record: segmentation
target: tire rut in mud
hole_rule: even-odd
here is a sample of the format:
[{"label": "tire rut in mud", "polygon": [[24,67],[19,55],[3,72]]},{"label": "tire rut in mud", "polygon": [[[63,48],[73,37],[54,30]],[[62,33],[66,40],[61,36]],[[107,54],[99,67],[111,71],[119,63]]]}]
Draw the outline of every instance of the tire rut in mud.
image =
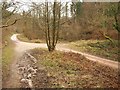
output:
[{"label": "tire rut in mud", "polygon": [[27,52],[25,52],[22,57],[20,57],[17,63],[18,70],[20,77],[20,84],[21,82],[20,88],[33,88],[40,87],[42,88],[50,86],[49,83],[49,78],[47,76],[47,72],[43,66],[42,65],[38,68],[36,64],[37,62],[37,60]]}]

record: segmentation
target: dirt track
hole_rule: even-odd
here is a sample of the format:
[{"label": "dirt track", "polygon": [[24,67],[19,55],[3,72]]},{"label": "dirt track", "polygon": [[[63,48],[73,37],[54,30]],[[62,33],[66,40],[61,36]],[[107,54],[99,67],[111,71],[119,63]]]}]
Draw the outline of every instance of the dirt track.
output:
[{"label": "dirt track", "polygon": [[[68,45],[64,44],[58,44],[56,48],[56,50],[64,51],[67,52],[71,52],[69,51],[76,53],[82,54],[83,55],[90,60],[103,64],[114,68],[118,68],[118,64],[120,64],[120,63],[119,63],[115,61],[110,60],[102,58],[92,55],[88,54],[73,50],[69,48],[64,47]],[[23,52],[30,49],[36,48],[40,47],[38,48],[47,48],[47,45],[44,43],[37,44],[35,43],[31,43],[23,42],[18,40],[17,37],[18,34],[14,34],[11,38],[16,44],[16,51],[21,52]]]},{"label": "dirt track", "polygon": [[[17,37],[18,34],[14,34],[11,38],[11,39],[16,45],[15,49],[16,55],[15,59],[10,68],[11,72],[9,78],[9,80],[7,81],[5,86],[3,87],[10,88],[18,88],[20,87],[20,83],[18,79],[20,78],[19,74],[18,73],[17,67],[18,63],[18,61],[20,61],[22,56],[24,55],[26,51],[34,48],[47,48],[47,45],[44,43],[37,44],[35,43],[31,43],[23,42],[18,40]],[[66,46],[66,44],[58,44],[56,48],[56,50],[68,52],[72,51],[70,52],[78,53],[83,55],[90,60],[97,62],[101,64],[109,66],[114,68],[118,68],[118,62],[113,61],[106,59],[98,57],[88,54],[73,50],[64,46]],[[14,83],[11,83],[12,82]]]}]

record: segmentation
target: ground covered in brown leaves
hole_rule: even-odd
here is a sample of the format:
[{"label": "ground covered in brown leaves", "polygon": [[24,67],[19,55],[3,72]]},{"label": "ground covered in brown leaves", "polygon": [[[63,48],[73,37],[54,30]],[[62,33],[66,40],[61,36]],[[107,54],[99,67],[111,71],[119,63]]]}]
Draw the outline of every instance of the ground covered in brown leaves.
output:
[{"label": "ground covered in brown leaves", "polygon": [[109,67],[105,66],[102,65],[95,62],[91,61],[87,59],[83,56],[79,54],[77,54],[70,52],[69,53],[65,52],[53,51],[55,52],[49,52],[45,50],[37,49],[35,49],[31,51],[31,53],[38,61],[37,60],[37,65],[39,69],[37,72],[37,75],[33,80],[34,87],[39,88],[43,87],[46,88],[84,88],[82,87],[89,88],[118,88],[119,83],[118,80],[118,71],[117,69],[113,69]]}]

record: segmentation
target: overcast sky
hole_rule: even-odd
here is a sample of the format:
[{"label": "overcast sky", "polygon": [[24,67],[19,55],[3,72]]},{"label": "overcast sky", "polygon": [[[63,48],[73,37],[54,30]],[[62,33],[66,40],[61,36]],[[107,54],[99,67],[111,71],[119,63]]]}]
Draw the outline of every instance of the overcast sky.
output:
[{"label": "overcast sky", "polygon": [[[30,6],[31,2],[40,3],[41,2],[45,2],[45,0],[8,0],[8,2],[11,1],[18,2],[22,3],[17,6],[19,6],[21,7],[17,10],[20,10],[17,12],[20,12],[24,10],[24,11],[28,11],[30,8]],[[71,2],[71,0],[58,0],[56,1],[67,2]],[[7,10],[11,11],[15,8],[11,7]],[[54,0],[47,0],[50,2],[54,2]],[[68,6],[69,8],[69,3]],[[83,0],[79,0],[81,1]],[[74,0],[74,1],[75,1],[76,0]],[[21,5],[22,6],[20,6],[20,5]]]},{"label": "overcast sky", "polygon": [[[0,2],[5,1],[11,1],[18,2],[22,3],[20,9],[19,7],[19,11],[21,11],[25,10],[26,11],[30,9],[29,4],[32,2],[38,3],[43,2],[45,2],[45,0],[0,0]],[[83,2],[81,1],[88,2],[119,2],[120,0],[58,0],[56,1],[67,2],[76,1],[80,1]],[[13,10],[15,8],[12,7],[7,10]],[[50,2],[54,2],[54,0],[47,0]],[[20,5],[20,4],[19,3],[19,5]]]}]

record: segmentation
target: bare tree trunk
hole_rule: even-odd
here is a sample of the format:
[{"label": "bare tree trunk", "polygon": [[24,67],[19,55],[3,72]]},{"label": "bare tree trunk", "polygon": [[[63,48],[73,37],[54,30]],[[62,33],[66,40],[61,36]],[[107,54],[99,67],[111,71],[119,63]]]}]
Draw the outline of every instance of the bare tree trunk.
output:
[{"label": "bare tree trunk", "polygon": [[[61,16],[60,12],[61,11],[60,8],[61,10],[60,6],[61,7],[60,3],[59,3],[55,1],[54,2],[51,8],[50,5],[46,0],[45,4],[44,15],[42,16],[44,16],[45,34],[47,46],[49,51],[54,51],[55,49],[55,47],[57,43],[59,36],[60,22],[60,14]],[[50,12],[50,8],[52,11],[53,12]]]},{"label": "bare tree trunk", "polygon": [[50,34],[50,30],[49,26],[50,28],[49,23],[49,19],[48,6],[48,2],[46,2],[47,12],[47,22],[46,20],[47,24],[47,30],[48,42],[48,48],[49,52],[51,48],[51,43]]},{"label": "bare tree trunk", "polygon": [[55,47],[58,41],[59,37],[60,25],[60,17],[61,19],[60,15],[61,16],[60,12],[61,4],[59,4],[58,9],[58,20],[57,27],[58,25],[56,33],[56,38]]},{"label": "bare tree trunk", "polygon": [[68,2],[66,2],[65,9],[66,16],[66,20],[67,20],[68,14]]},{"label": "bare tree trunk", "polygon": [[51,47],[52,51],[55,49],[55,37],[56,25],[56,8],[55,10],[56,6],[56,2],[54,2],[53,9],[53,25],[52,38],[52,49]]},{"label": "bare tree trunk", "polygon": [[23,15],[24,23],[24,28],[23,32],[26,37],[27,24],[26,18],[27,18],[25,14],[25,11],[23,11]]},{"label": "bare tree trunk", "polygon": [[47,8],[46,10],[47,6],[47,1],[45,5],[45,10],[44,14],[45,18],[45,33],[46,41],[48,48],[49,52],[50,50],[48,42],[48,35],[47,32],[48,34],[47,29],[47,25],[46,20],[47,22],[47,17],[46,12],[47,14]]}]

